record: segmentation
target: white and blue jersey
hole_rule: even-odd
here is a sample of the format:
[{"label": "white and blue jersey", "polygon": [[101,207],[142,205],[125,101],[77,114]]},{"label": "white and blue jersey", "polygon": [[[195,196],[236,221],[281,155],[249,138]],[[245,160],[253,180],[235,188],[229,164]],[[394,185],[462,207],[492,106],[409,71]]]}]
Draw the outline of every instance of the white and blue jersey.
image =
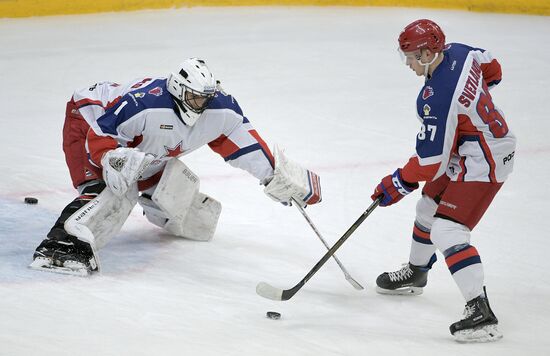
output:
[{"label": "white and blue jersey", "polygon": [[230,95],[218,91],[194,126],[185,126],[171,96],[166,90],[166,78],[143,78],[123,86],[107,82],[75,92],[73,99],[78,105],[79,111],[91,127],[87,137],[87,148],[92,162],[99,166],[102,156],[105,152],[118,146],[135,147],[143,152],[151,154],[156,158],[143,174],[143,180],[140,189],[145,189],[157,182],[168,159],[189,153],[207,144],[231,165],[245,170],[261,181],[273,175],[273,158],[268,147],[244,115],[236,100]]},{"label": "white and blue jersey", "polygon": [[494,104],[488,89],[500,83],[501,77],[500,65],[487,51],[461,44],[455,43],[448,45],[443,52],[444,58],[427,80],[417,99],[417,116],[421,123],[421,128],[416,141],[416,152],[402,170],[403,179],[408,182],[431,181],[446,173],[453,181],[504,182],[513,169],[513,159],[516,141],[515,137],[509,129],[503,114]]}]

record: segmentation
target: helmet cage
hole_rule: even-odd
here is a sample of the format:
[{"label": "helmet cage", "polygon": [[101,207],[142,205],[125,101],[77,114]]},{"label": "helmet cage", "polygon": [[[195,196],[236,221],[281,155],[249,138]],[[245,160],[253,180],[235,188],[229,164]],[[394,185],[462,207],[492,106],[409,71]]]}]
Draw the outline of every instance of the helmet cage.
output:
[{"label": "helmet cage", "polygon": [[188,110],[195,113],[200,114],[206,109],[211,101],[215,94],[215,89],[211,92],[200,92],[191,88],[180,82],[179,85],[179,89],[176,97],[181,105],[182,105]]}]

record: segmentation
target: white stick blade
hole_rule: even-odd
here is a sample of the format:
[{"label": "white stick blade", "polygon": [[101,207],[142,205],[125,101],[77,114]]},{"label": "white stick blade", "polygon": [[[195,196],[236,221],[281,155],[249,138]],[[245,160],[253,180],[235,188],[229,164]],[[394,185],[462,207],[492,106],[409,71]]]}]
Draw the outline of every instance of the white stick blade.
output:
[{"label": "white stick blade", "polygon": [[363,290],[364,288],[363,286],[359,284],[356,280],[354,280],[351,276],[347,275],[346,278],[347,281],[357,290]]},{"label": "white stick blade", "polygon": [[261,296],[265,298],[273,300],[280,301],[282,300],[282,296],[283,290],[274,287],[264,282],[259,282],[256,288],[256,293]]}]

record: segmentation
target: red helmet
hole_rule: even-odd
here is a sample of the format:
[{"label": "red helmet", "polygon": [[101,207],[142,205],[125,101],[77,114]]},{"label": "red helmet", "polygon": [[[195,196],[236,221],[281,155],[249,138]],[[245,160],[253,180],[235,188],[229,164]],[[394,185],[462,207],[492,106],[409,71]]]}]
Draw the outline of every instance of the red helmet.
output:
[{"label": "red helmet", "polygon": [[422,49],[428,49],[434,52],[441,52],[445,45],[445,35],[439,26],[433,21],[426,19],[420,19],[406,26],[399,36],[399,48],[404,52],[411,52]]}]

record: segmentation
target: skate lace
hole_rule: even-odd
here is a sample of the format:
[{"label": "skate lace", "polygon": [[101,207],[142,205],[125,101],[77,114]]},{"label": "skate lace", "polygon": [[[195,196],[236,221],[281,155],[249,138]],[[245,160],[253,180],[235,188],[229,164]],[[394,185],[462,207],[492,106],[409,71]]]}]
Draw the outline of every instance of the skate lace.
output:
[{"label": "skate lace", "polygon": [[463,314],[464,315],[464,319],[468,319],[469,318],[475,313],[476,309],[475,305],[468,305],[468,303],[465,307]]},{"label": "skate lace", "polygon": [[402,281],[412,276],[413,272],[410,268],[408,262],[407,264],[403,264],[403,267],[399,270],[394,272],[390,272],[388,273],[389,277],[392,282],[401,281]]}]

